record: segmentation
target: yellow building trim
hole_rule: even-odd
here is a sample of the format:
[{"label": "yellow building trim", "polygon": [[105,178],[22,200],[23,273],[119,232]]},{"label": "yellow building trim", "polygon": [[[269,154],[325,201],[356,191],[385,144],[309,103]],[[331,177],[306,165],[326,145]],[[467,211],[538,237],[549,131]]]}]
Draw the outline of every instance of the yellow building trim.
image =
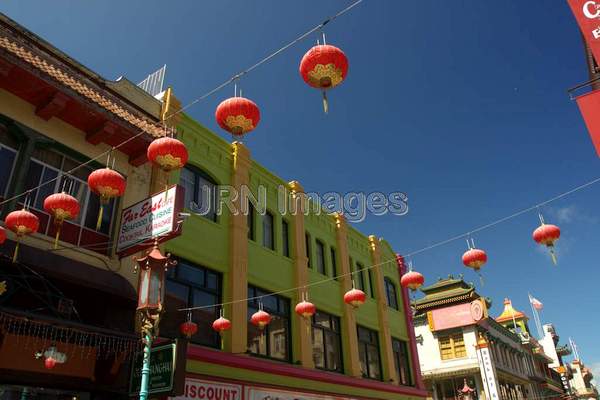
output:
[{"label": "yellow building trim", "polygon": [[[358,341],[355,311],[350,305],[344,304],[344,309],[342,319],[343,331],[347,333],[342,336],[343,348],[350,350],[344,352],[344,361],[345,373],[351,376],[358,377],[362,377],[358,352]],[[343,215],[338,214],[334,215],[336,227],[336,241],[339,257],[340,271],[342,275],[341,282],[344,293],[351,289],[352,285],[351,283],[348,242],[347,234],[348,230],[347,223]]]},{"label": "yellow building trim", "polygon": [[379,335],[381,346],[381,350],[383,371],[383,381],[397,383],[398,379],[395,367],[389,322],[388,307],[384,284],[384,278],[381,269],[381,252],[379,240],[376,236],[371,235],[368,237],[372,263],[376,267],[373,267],[371,276],[374,276],[375,284],[371,283],[375,290],[375,295],[377,304],[377,308],[379,329]]}]

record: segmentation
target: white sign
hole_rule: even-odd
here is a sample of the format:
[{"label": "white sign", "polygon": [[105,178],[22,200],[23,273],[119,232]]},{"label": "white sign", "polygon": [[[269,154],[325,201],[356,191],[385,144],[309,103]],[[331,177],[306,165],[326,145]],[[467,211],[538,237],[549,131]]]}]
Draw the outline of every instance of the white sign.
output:
[{"label": "white sign", "polygon": [[242,400],[242,386],[240,385],[221,383],[190,378],[186,378],[184,394],[181,396],[170,398],[172,400],[187,400],[191,399],[210,400]]},{"label": "white sign", "polygon": [[492,362],[490,354],[488,347],[482,347],[477,349],[477,356],[481,375],[486,394],[486,398],[490,400],[499,400],[500,398],[498,392],[498,379],[497,381],[495,366]]},{"label": "white sign", "polygon": [[121,224],[118,239],[117,252],[122,253],[152,239],[159,237],[165,237],[176,234],[177,228],[177,218],[178,214],[181,210],[181,204],[183,201],[183,188],[178,186],[174,186],[166,190],[124,209],[122,213]]},{"label": "white sign", "polygon": [[245,400],[343,400],[349,400],[349,398],[343,397],[322,395],[318,394],[298,392],[294,391],[287,391],[275,389],[247,386],[245,390]]}]

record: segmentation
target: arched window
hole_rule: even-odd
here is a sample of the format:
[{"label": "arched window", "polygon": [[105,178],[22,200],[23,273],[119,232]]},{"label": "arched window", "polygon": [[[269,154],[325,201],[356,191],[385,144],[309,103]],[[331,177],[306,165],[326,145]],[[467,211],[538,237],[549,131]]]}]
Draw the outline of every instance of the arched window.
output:
[{"label": "arched window", "polygon": [[198,168],[188,165],[181,170],[180,185],[185,188],[185,200],[184,207],[197,214],[199,214],[212,221],[217,222],[217,216],[218,194],[217,183],[207,174]]},{"label": "arched window", "polygon": [[394,284],[390,279],[386,277],[384,280],[386,294],[388,306],[394,309],[398,310],[398,302],[396,290],[396,286]]}]

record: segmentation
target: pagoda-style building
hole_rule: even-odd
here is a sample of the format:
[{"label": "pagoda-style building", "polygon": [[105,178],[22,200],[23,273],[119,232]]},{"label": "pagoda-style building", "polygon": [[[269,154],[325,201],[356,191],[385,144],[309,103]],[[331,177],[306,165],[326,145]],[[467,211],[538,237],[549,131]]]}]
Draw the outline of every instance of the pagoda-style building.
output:
[{"label": "pagoda-style building", "polygon": [[500,323],[501,325],[515,333],[523,333],[529,336],[530,332],[528,322],[528,318],[523,312],[519,311],[514,308],[510,299],[505,298],[504,303],[504,309],[502,313],[496,318],[496,322]]},{"label": "pagoda-style building", "polygon": [[478,293],[473,283],[465,282],[462,276],[456,278],[451,275],[421,289],[424,296],[414,301],[414,326],[423,379],[434,400],[458,399],[464,396],[463,389],[468,388],[469,396],[474,399],[506,400],[518,400],[530,398],[558,399],[563,393],[558,374],[546,367],[551,358],[544,355],[540,345],[528,335],[527,315],[513,308],[509,300],[505,301],[505,308],[498,319],[488,316],[491,300]]}]

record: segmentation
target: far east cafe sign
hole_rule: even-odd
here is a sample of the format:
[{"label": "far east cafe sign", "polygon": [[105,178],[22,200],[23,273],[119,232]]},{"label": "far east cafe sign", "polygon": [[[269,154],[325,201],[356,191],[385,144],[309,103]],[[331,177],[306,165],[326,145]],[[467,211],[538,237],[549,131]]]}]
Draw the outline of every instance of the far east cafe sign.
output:
[{"label": "far east cafe sign", "polygon": [[178,214],[183,210],[184,196],[184,188],[176,185],[122,210],[121,224],[118,236],[117,252],[121,258],[151,246],[153,240],[157,239],[161,242],[168,240],[181,234],[181,228]]}]

